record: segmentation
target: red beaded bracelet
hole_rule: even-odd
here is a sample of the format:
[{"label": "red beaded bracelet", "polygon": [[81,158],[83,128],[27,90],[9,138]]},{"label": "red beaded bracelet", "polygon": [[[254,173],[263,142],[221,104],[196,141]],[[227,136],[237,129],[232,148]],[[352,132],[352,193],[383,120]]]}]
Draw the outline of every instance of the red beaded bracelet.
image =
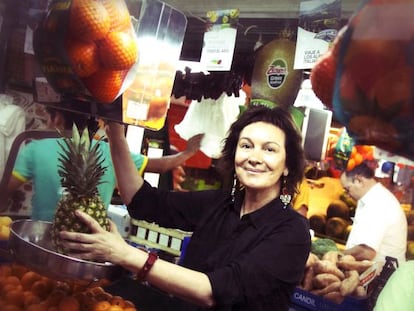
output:
[{"label": "red beaded bracelet", "polygon": [[148,252],[148,257],[144,265],[140,271],[138,272],[136,276],[137,280],[144,281],[146,278],[149,272],[153,266],[156,260],[159,258],[157,253],[155,252]]}]

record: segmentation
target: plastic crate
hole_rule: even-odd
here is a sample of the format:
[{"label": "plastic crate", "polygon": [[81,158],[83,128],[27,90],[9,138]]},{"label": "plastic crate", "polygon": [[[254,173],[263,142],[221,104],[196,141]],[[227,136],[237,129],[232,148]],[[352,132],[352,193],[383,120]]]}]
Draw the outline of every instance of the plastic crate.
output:
[{"label": "plastic crate", "polygon": [[368,300],[365,298],[346,297],[341,304],[337,304],[322,297],[310,293],[299,288],[296,288],[292,296],[291,301],[294,305],[302,306],[305,310],[318,311],[368,311]]},{"label": "plastic crate", "polygon": [[143,245],[149,248],[153,248],[161,250],[175,256],[180,256],[184,245],[184,238],[191,236],[191,232],[186,232],[181,230],[175,229],[165,228],[158,225],[154,223],[150,223],[142,220],[131,219],[131,229],[128,238],[130,241],[140,245]]}]

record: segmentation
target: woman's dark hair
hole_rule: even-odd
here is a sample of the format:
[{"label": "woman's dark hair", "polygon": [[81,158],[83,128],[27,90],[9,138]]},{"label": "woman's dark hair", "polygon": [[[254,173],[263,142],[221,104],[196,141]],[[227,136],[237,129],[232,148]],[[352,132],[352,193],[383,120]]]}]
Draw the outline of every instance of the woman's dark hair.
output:
[{"label": "woman's dark hair", "polygon": [[234,164],[236,149],[241,131],[249,124],[257,122],[263,122],[271,124],[281,129],[285,135],[286,165],[289,171],[286,181],[286,188],[290,194],[297,192],[297,187],[304,177],[305,159],[302,143],[302,137],[292,119],[290,113],[281,107],[271,108],[261,105],[256,106],[251,106],[244,112],[240,116],[231,126],[229,130],[228,135],[224,141],[224,145],[222,151],[222,155],[218,163],[218,167],[225,172],[230,173],[234,176],[235,170]]},{"label": "woman's dark hair", "polygon": [[352,169],[348,171],[344,171],[345,176],[351,178],[357,176],[357,175],[370,179],[375,177],[375,170],[370,166],[368,162],[364,161]]},{"label": "woman's dark hair", "polygon": [[82,130],[87,127],[90,134],[94,134],[98,128],[98,124],[94,117],[91,117],[85,114],[80,113],[68,110],[64,110],[58,109],[54,107],[49,106],[45,108],[45,109],[50,116],[52,120],[55,118],[58,112],[62,114],[64,121],[64,126],[65,130],[71,130],[73,125],[75,123],[79,130]]}]

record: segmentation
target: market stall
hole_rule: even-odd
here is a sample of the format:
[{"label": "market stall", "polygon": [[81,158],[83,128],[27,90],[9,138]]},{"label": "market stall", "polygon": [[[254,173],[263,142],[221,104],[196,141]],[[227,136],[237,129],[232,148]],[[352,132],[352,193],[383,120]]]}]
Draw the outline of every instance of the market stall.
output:
[{"label": "market stall", "polygon": [[[342,173],[366,161],[376,164],[375,178],[395,195],[407,217],[407,259],[414,259],[414,214],[412,209],[414,180],[412,57],[408,56],[412,43],[410,10],[413,4],[409,1],[363,1],[350,6],[350,1],[310,1],[317,9],[289,1],[275,8],[273,3],[261,3],[274,9],[274,16],[251,5],[247,8],[235,3],[226,3],[226,8],[173,1],[120,1],[119,7],[106,0],[93,2],[101,14],[83,16],[80,0],[54,0],[35,4],[29,8],[14,9],[12,0],[1,6],[0,40],[1,90],[16,100],[29,97],[30,104],[18,104],[35,120],[26,125],[26,130],[43,130],[46,122],[44,107],[79,113],[95,119],[115,121],[125,124],[130,146],[145,154],[169,154],[171,149],[184,150],[187,142],[194,134],[207,133],[199,152],[184,163],[185,179],[179,186],[185,191],[232,188],[232,176],[224,177],[217,172],[216,161],[220,158],[221,144],[230,126],[249,105],[281,106],[289,111],[302,135],[307,164],[305,175],[309,193],[306,216],[313,234],[312,247],[303,278],[291,297],[291,310],[370,310],[384,284],[398,265],[391,258],[383,266],[377,262],[346,257],[342,252],[352,227],[357,203],[344,189],[339,178]],[[144,311],[178,308],[179,299],[152,286],[138,281],[124,269],[110,263],[78,260],[58,251],[49,227],[57,224],[30,220],[30,196],[26,196],[33,188],[29,185],[0,209],[0,302],[12,310],[37,310],[29,306],[57,307],[61,310]],[[180,265],[192,233],[131,218],[115,190],[112,203],[107,209],[108,215],[116,224],[124,239],[133,246],[155,252],[161,259]],[[147,175],[160,188],[172,188],[172,175],[164,174],[156,177]],[[14,164],[11,160],[0,181],[0,195],[4,193]],[[17,30],[34,40],[23,39],[25,51],[15,55]],[[303,33],[312,33],[321,46],[309,48]],[[18,67],[10,60],[24,62],[23,72],[17,72]],[[223,40],[214,37],[214,30],[227,37]],[[19,27],[15,28],[10,17],[17,17]],[[69,166],[72,158],[68,155],[64,167]],[[225,45],[217,56],[218,43]],[[394,22],[396,17],[402,22],[398,26]],[[50,138],[57,134],[45,133]]]}]

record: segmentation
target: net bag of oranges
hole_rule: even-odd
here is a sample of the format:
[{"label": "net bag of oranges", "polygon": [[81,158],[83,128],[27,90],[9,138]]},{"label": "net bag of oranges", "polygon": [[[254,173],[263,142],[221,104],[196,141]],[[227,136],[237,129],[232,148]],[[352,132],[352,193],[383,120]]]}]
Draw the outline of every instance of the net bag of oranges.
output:
[{"label": "net bag of oranges", "polygon": [[133,67],[138,63],[139,51],[134,28],[128,8],[123,0],[52,0],[49,6],[47,14],[40,25],[34,32],[33,43],[34,52],[43,73],[52,87],[59,93],[70,98],[75,98],[105,104],[111,104],[128,87]]},{"label": "net bag of oranges", "polygon": [[360,7],[350,19],[340,42],[333,98],[333,108],[334,114],[339,121],[346,126],[348,132],[355,140],[356,144],[374,145],[390,152],[407,158],[414,159],[414,105],[413,101],[414,71],[414,21],[411,16],[414,9],[414,0],[370,0],[362,2]]}]

